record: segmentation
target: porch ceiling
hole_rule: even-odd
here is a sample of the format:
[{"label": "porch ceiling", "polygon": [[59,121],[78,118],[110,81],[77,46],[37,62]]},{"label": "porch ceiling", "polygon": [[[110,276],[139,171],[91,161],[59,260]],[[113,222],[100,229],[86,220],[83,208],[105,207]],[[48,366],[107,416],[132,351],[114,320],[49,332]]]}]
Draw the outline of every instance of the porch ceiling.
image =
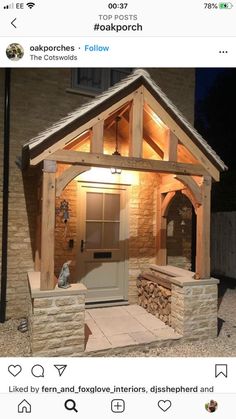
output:
[{"label": "porch ceiling", "polygon": [[[166,148],[166,137],[170,130],[178,136],[177,162],[183,163],[200,164],[218,181],[217,171],[226,170],[226,166],[220,158],[170,101],[145,71],[137,70],[132,74],[87,104],[82,106],[27,143],[23,148],[23,163],[30,162],[34,165],[45,159],[51,159],[52,153],[71,146],[76,149],[78,142],[87,141],[90,137],[92,128],[102,121],[104,133],[114,135],[114,120],[116,115],[121,115],[121,121],[119,135],[121,141],[126,142],[130,140],[130,109],[138,91],[141,92],[144,108],[142,120],[145,157],[150,158],[162,159]],[[138,117],[136,123],[141,123]]]}]

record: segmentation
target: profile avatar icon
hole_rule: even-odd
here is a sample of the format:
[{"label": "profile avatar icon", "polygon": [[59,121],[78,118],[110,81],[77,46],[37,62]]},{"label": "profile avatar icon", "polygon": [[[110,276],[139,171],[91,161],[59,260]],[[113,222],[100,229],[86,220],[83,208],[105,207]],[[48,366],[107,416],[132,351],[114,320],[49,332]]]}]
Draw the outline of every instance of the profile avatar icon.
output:
[{"label": "profile avatar icon", "polygon": [[8,58],[12,61],[17,61],[21,59],[24,55],[24,50],[22,46],[20,44],[16,43],[13,43],[9,45],[8,46],[6,49],[6,54]]},{"label": "profile avatar icon", "polygon": [[216,411],[218,406],[218,403],[216,401],[212,400],[210,400],[210,402],[205,404],[205,408],[208,412],[212,412],[211,413]]}]

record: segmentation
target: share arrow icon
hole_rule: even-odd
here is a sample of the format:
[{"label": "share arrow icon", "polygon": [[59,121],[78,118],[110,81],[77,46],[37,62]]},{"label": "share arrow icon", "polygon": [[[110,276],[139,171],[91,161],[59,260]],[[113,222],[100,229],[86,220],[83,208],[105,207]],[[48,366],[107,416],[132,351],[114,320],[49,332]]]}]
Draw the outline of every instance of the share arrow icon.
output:
[{"label": "share arrow icon", "polygon": [[58,364],[53,366],[58,370],[59,376],[63,376],[62,375],[64,372],[67,366],[68,365],[64,365]]}]

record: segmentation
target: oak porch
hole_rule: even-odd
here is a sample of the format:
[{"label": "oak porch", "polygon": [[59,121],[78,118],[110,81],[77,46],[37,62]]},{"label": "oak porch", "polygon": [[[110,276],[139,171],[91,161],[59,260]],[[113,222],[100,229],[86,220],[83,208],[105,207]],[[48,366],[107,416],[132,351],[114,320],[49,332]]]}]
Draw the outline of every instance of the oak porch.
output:
[{"label": "oak porch", "polygon": [[[55,201],[68,183],[81,173],[92,167],[107,168],[117,168],[130,171],[151,172],[159,174],[160,178],[156,202],[156,262],[160,265],[167,265],[166,236],[166,219],[169,206],[177,191],[181,191],[191,201],[197,216],[196,270],[195,279],[206,279],[210,277],[210,209],[212,180],[219,181],[221,171],[226,170],[224,163],[174,106],[144,70],[136,70],[133,74],[94,100],[59,122],[28,143],[23,151],[23,158],[30,166],[36,166],[43,162],[42,179],[42,197],[41,236],[36,241],[42,250],[36,249],[36,254],[41,253],[41,263],[37,255],[35,269],[41,271],[40,287],[42,291],[55,288],[54,267]],[[120,120],[121,134],[126,147],[125,153],[115,155],[105,147],[105,137],[112,138],[114,147],[114,128],[118,116]],[[68,166],[63,172],[57,177],[57,165],[62,163]],[[89,150],[81,151],[80,146],[84,141],[88,142]]]},{"label": "oak porch", "polygon": [[[157,249],[157,264],[162,265],[167,265],[166,236],[166,218],[169,205],[174,196],[176,191],[180,190],[189,197],[195,209],[197,217],[196,276],[197,279],[210,278],[210,203],[211,179],[200,165],[186,164],[169,161],[155,161],[132,157],[111,156],[100,154],[79,152],[67,150],[54,152],[51,156],[51,160],[45,160],[43,171],[42,206],[41,256],[41,276],[40,287],[42,291],[55,288],[54,263],[54,236],[55,214],[55,203],[56,197],[64,186],[77,175],[91,166],[102,167],[111,167],[139,171],[150,171],[160,173],[168,173],[172,179],[171,183],[167,182],[161,185],[158,191],[157,204],[157,234],[156,239]],[[72,164],[71,168],[67,170],[56,179],[56,162]],[[202,182],[200,186],[192,179],[194,175],[201,176]]]}]

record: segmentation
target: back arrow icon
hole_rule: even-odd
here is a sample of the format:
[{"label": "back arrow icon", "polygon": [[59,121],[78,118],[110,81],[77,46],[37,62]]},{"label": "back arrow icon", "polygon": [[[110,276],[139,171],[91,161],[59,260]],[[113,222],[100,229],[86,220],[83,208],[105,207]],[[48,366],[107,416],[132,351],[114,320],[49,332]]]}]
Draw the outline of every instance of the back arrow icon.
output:
[{"label": "back arrow icon", "polygon": [[11,25],[15,27],[16,28],[17,28],[14,23],[16,20],[16,18],[12,20]]}]

